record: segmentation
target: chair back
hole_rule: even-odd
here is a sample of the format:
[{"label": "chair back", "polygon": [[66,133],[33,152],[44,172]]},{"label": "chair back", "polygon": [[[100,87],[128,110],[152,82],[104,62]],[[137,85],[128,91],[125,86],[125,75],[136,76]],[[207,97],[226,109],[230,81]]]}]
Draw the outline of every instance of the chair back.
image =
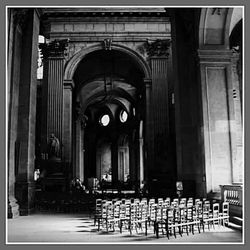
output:
[{"label": "chair back", "polygon": [[222,207],[222,211],[223,215],[229,215],[229,202],[223,202]]},{"label": "chair back", "polygon": [[179,199],[178,198],[174,198],[173,201],[174,202],[178,204],[179,204]]},{"label": "chair back", "polygon": [[219,217],[219,203],[214,203],[212,209],[213,218],[215,218]]}]

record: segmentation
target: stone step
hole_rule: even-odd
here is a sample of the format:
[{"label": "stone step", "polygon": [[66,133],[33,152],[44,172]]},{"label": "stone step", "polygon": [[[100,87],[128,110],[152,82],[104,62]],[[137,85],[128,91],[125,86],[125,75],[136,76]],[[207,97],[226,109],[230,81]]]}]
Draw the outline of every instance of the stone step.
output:
[{"label": "stone step", "polygon": [[230,221],[228,225],[231,229],[232,228],[242,231],[242,229],[243,219],[241,217],[233,216],[231,218],[230,216]]}]

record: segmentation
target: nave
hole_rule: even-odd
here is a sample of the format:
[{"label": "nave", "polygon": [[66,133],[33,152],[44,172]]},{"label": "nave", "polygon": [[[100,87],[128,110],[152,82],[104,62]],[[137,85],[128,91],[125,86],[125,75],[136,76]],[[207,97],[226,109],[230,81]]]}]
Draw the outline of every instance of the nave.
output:
[{"label": "nave", "polygon": [[[176,234],[170,234],[168,238],[162,233],[164,228],[160,228],[158,237],[155,231],[154,220],[159,222],[161,217],[157,218],[157,213],[152,213],[153,206],[162,213],[167,200],[156,199],[155,202],[151,198],[145,203],[145,199],[119,199],[107,200],[97,199],[94,210],[68,210],[67,212],[60,210],[49,209],[49,210],[42,209],[38,211],[30,216],[19,217],[12,220],[8,220],[8,243],[22,243],[26,242],[35,243],[80,243],[84,244],[99,243],[122,243],[126,244],[143,243],[157,244],[161,243],[165,244],[172,243],[178,244],[189,243],[217,243],[221,242],[228,243],[238,243],[242,242],[242,231],[232,227],[232,223],[225,223],[221,220],[219,224],[217,220],[205,225],[203,230],[201,222],[199,228],[196,223],[193,229],[195,231],[187,233],[184,227],[182,233],[176,227]],[[129,214],[128,221],[131,222],[132,207],[139,207],[143,204],[147,204],[148,212],[146,216],[148,221],[147,232],[145,235],[145,226],[138,227],[134,223],[131,229],[128,227],[129,223],[121,230],[116,224],[112,227],[113,216],[104,211],[106,207],[114,208],[114,212],[119,207],[120,213],[118,217],[122,217],[122,204],[129,208]],[[194,200],[194,204],[191,208],[195,208],[202,204],[204,208],[205,201],[200,201]],[[180,200],[179,205],[175,206],[175,211],[181,211],[183,200]],[[171,205],[176,205],[176,201],[172,200]],[[212,203],[211,213],[213,209],[215,203]],[[138,211],[136,216],[138,219]]]}]

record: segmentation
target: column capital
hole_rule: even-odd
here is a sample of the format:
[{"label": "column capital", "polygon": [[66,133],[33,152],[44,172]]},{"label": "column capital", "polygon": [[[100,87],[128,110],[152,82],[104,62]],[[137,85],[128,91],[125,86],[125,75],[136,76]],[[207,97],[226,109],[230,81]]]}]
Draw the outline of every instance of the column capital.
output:
[{"label": "column capital", "polygon": [[65,78],[63,82],[64,88],[65,89],[73,89],[75,85],[74,84],[73,80],[66,79]]},{"label": "column capital", "polygon": [[150,58],[168,58],[169,54],[169,50],[171,42],[171,40],[170,39],[166,39],[162,40],[158,39],[153,41],[149,40],[147,41],[144,46],[145,46],[147,53]]},{"label": "column capital", "polygon": [[64,58],[66,55],[66,53],[68,46],[69,39],[65,39],[61,40],[56,39],[48,43],[39,44],[39,49],[40,47],[43,58],[53,57],[54,58]]}]

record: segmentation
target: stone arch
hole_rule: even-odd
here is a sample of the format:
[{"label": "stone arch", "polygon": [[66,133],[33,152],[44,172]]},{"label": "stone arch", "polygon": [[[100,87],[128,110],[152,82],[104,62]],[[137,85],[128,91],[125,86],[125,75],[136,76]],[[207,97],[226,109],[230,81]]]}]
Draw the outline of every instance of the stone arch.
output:
[{"label": "stone arch", "polygon": [[199,47],[202,48],[208,48],[211,46],[215,46],[215,45],[222,48],[229,48],[229,40],[230,26],[233,10],[233,8],[202,8],[200,16],[199,29]]},{"label": "stone arch", "polygon": [[242,21],[243,15],[243,9],[241,8],[234,8],[232,14],[231,18],[229,31],[229,35],[231,35],[232,32],[235,27],[240,21],[241,19]]},{"label": "stone arch", "polygon": [[[95,51],[103,49],[103,47],[101,43],[83,49],[73,56],[70,60],[66,65],[64,73],[64,79],[67,80],[72,80],[73,78],[74,73],[78,66],[78,65],[83,58],[88,54]],[[137,63],[139,67],[144,73],[144,75],[146,79],[151,78],[151,71],[149,66],[142,56],[140,55],[135,51],[123,45],[116,44],[112,44],[112,49],[115,50],[122,52],[130,56]]]}]

